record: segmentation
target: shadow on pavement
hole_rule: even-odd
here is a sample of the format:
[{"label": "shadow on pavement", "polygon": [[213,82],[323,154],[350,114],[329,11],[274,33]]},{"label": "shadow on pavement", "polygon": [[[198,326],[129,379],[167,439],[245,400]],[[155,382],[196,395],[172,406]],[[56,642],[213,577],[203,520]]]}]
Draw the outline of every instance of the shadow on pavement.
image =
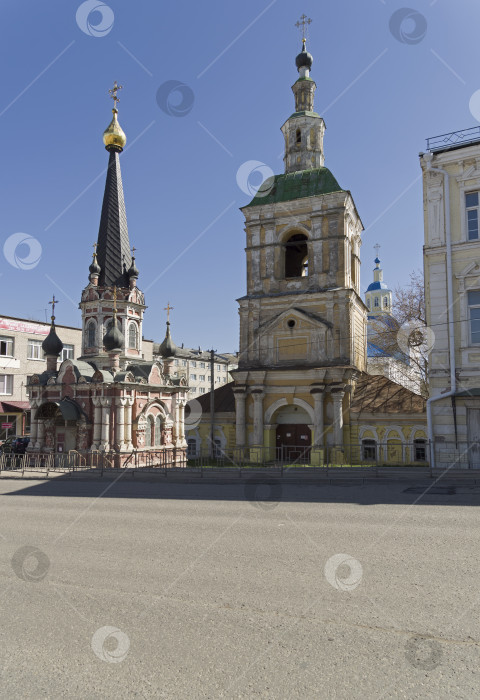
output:
[{"label": "shadow on pavement", "polygon": [[226,483],[210,483],[204,478],[197,483],[149,479],[123,471],[114,477],[93,479],[64,476],[51,477],[47,480],[0,479],[0,496],[24,496],[88,498],[159,499],[242,501],[250,502],[254,505],[268,509],[281,502],[349,503],[364,505],[386,504],[457,505],[480,506],[480,485],[463,478],[460,482],[411,479],[393,480],[360,479],[354,480],[344,477],[332,483],[324,480],[290,483],[277,477],[253,476],[236,481],[232,478]]}]

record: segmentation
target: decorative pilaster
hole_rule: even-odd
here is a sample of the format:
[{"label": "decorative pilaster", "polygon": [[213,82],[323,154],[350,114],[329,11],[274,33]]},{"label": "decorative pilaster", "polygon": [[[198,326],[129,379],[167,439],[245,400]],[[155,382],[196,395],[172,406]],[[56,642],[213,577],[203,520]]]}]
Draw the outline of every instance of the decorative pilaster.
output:
[{"label": "decorative pilaster", "polygon": [[252,393],[254,404],[254,439],[253,441],[255,446],[263,446],[263,432],[264,428],[263,421],[263,401],[265,394],[262,389],[253,389]]},{"label": "decorative pilaster", "polygon": [[314,423],[313,427],[314,431],[314,446],[319,447],[323,447],[324,443],[324,387],[314,387],[311,391],[314,401]]},{"label": "decorative pilaster", "polygon": [[343,399],[345,392],[341,389],[332,389],[333,408],[334,430],[334,445],[339,448],[343,448]]},{"label": "decorative pilaster", "polygon": [[116,402],[116,409],[115,432],[115,448],[119,451],[125,451],[125,406],[128,399],[121,397],[117,397]]},{"label": "decorative pilaster", "polygon": [[236,447],[244,447],[246,443],[246,428],[245,419],[246,391],[244,387],[233,389],[235,400],[236,430]]},{"label": "decorative pilaster", "polygon": [[133,450],[132,435],[132,408],[134,399],[131,397],[126,397],[125,419],[124,438],[125,444],[125,448],[128,452]]},{"label": "decorative pilaster", "polygon": [[98,450],[101,437],[102,418],[102,414],[101,397],[92,397],[92,401],[94,406],[94,416],[93,437],[91,449],[94,450]]},{"label": "decorative pilaster", "polygon": [[108,451],[110,448],[110,414],[111,400],[110,398],[102,397],[101,399],[102,413],[101,430],[101,434],[100,449],[103,451]]},{"label": "decorative pilaster", "polygon": [[37,438],[35,446],[35,450],[41,451],[44,446],[45,424],[45,419],[38,419],[37,426]]}]

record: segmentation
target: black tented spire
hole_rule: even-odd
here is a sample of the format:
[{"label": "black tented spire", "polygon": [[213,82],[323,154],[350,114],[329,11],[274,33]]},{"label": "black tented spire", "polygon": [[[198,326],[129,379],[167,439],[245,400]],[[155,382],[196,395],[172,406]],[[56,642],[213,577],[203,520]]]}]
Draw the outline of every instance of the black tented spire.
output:
[{"label": "black tented spire", "polygon": [[119,149],[109,148],[109,161],[98,236],[97,257],[101,270],[98,284],[102,287],[106,286],[129,287],[129,278],[128,271],[131,266],[131,254],[119,157]]}]

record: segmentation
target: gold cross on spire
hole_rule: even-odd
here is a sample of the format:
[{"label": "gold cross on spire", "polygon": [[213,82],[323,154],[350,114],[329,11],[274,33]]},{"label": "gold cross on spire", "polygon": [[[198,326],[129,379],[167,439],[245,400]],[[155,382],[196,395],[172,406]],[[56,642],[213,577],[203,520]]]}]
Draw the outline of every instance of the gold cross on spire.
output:
[{"label": "gold cross on spire", "polygon": [[174,309],[175,308],[170,306],[169,302],[167,302],[167,307],[166,307],[163,309],[167,311],[167,322],[169,322],[170,311]]},{"label": "gold cross on spire", "polygon": [[379,256],[379,251],[381,246],[377,243],[374,247],[374,248],[376,252],[376,258],[380,257]]},{"label": "gold cross on spire", "polygon": [[51,318],[52,322],[54,321],[55,317],[55,304],[58,304],[59,302],[60,301],[56,300],[54,294],[52,300],[52,301],[47,302],[52,305],[52,314]]},{"label": "gold cross on spire", "polygon": [[135,253],[136,249],[135,247],[132,247],[132,256],[135,257]]},{"label": "gold cross on spire", "polygon": [[94,251],[95,256],[97,252],[97,247],[98,245],[99,244],[95,243],[93,245]]},{"label": "gold cross on spire", "polygon": [[117,103],[121,100],[119,99],[117,94],[119,89],[123,89],[123,86],[117,84],[117,81],[114,81],[114,83],[113,88],[108,90],[109,93],[111,97],[114,101],[114,108],[116,111],[117,107]]},{"label": "gold cross on spire", "polygon": [[300,29],[301,26],[302,36],[302,40],[305,41],[306,39],[306,28],[312,21],[312,19],[308,18],[304,13],[300,18],[300,20],[295,23],[295,26]]}]

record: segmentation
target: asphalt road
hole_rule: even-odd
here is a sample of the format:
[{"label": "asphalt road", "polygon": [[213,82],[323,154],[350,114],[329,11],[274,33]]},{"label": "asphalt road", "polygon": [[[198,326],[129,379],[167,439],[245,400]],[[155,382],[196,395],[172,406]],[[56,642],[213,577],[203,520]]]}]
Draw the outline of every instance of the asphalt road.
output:
[{"label": "asphalt road", "polygon": [[71,482],[56,479],[49,482],[2,480],[0,484],[0,698],[471,698],[480,696],[479,487],[433,488],[424,496],[418,483],[320,486],[192,485],[187,484]]}]

